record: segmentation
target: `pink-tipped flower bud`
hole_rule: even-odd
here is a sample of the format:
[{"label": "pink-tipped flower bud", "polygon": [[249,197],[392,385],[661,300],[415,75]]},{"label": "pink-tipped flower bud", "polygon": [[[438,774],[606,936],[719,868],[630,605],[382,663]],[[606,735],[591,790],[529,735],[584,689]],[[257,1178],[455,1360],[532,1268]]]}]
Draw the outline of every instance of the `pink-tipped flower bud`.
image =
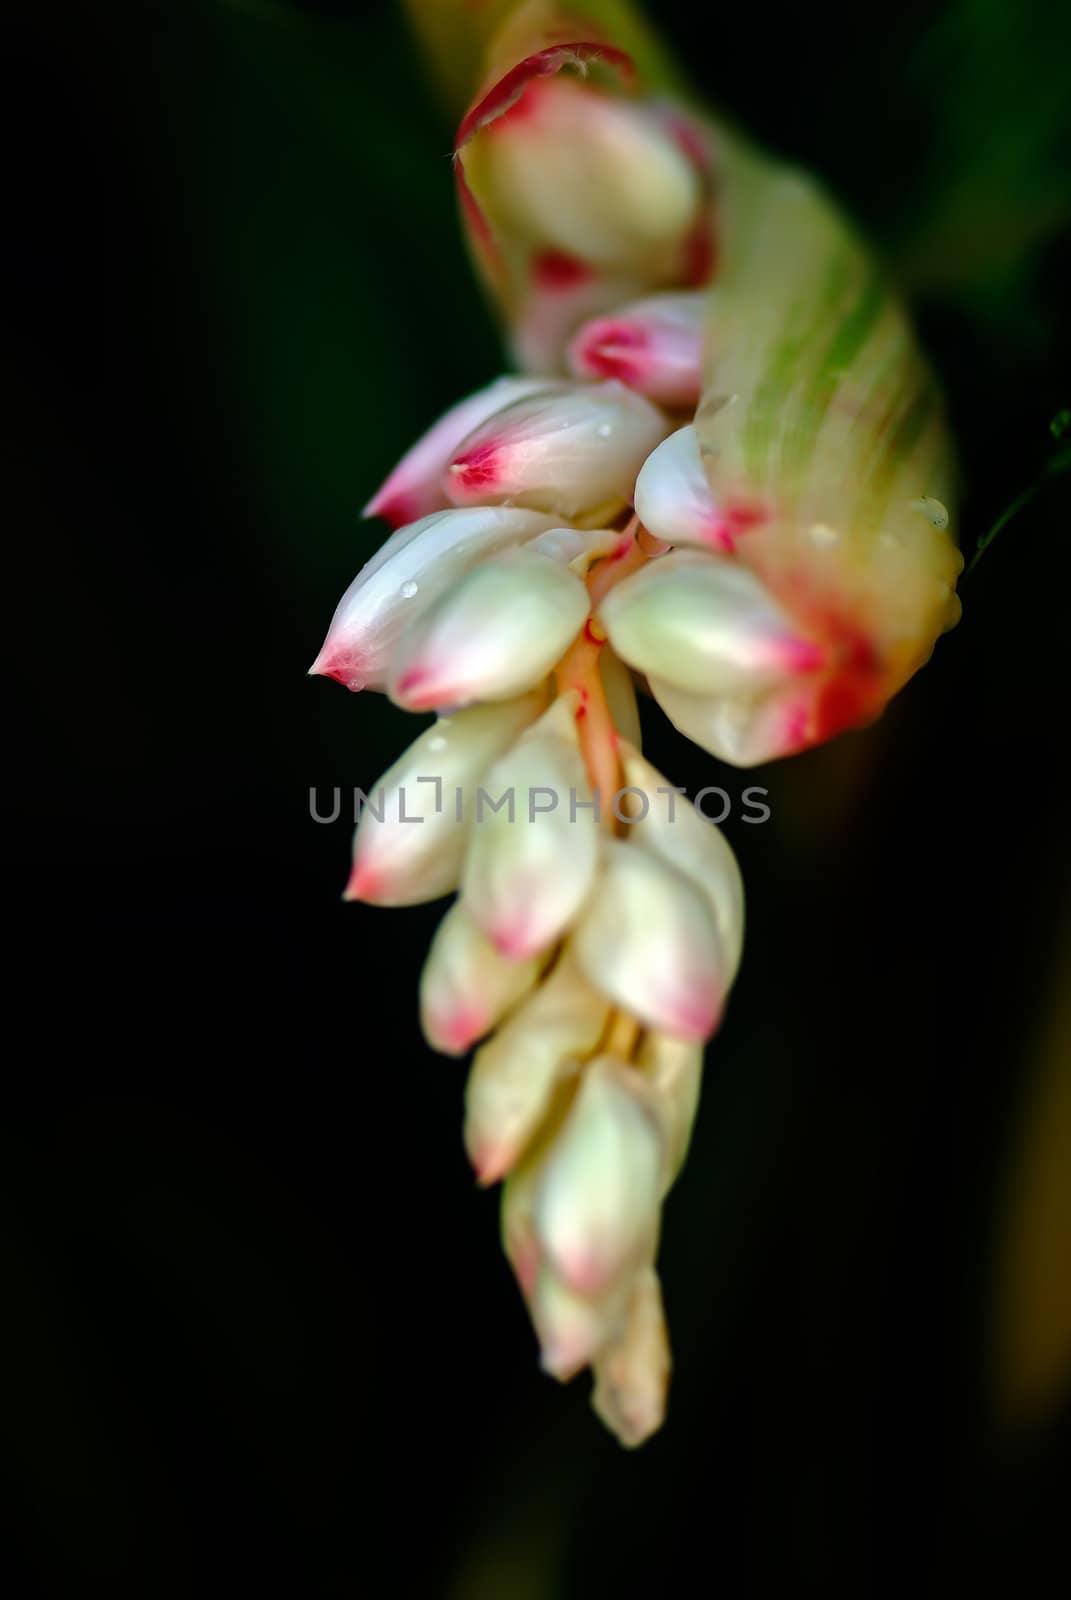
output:
[{"label": "pink-tipped flower bud", "polygon": [[609,1001],[583,979],[573,963],[563,956],[543,983],[531,993],[475,1055],[466,1088],[464,1141],[481,1185],[493,1183],[512,1170],[531,1145],[547,1117],[559,1088],[577,1071],[577,1062],[589,1056],[599,1043],[609,1015]]},{"label": "pink-tipped flower bud", "polygon": [[504,700],[530,690],[547,676],[577,633],[588,614],[589,602],[586,586],[568,569],[536,551],[516,550],[488,562],[464,574],[412,621],[392,655],[387,688],[394,702],[413,711],[480,700]]},{"label": "pink-tipped flower bud", "polygon": [[462,875],[462,898],[469,912],[501,954],[520,960],[547,950],[570,924],[591,888],[598,860],[599,830],[576,727],[576,694],[560,696],[547,713],[490,769],[484,785],[495,807],[482,817],[473,831]]},{"label": "pink-tipped flower bud", "polygon": [[660,857],[619,839],[604,842],[602,866],[572,939],[578,961],[589,980],[617,1004],[648,1025],[686,1039],[706,1039],[719,1022],[728,982],[728,963],[708,899],[696,885]]},{"label": "pink-tipped flower bud", "polygon": [[646,760],[633,745],[622,743],[621,754],[625,783],[642,794],[647,803],[628,825],[628,842],[654,852],[689,879],[706,895],[713,911],[726,964],[727,976],[731,979],[739,964],[744,938],[744,888],[736,856],[721,830],[703,817],[686,797],[675,793],[665,777]]},{"label": "pink-tipped flower bud", "polygon": [[656,112],[643,105],[603,94],[590,85],[561,76],[529,82],[515,108],[488,125],[481,139],[481,189],[498,222],[546,250],[550,248],[605,270],[655,270],[675,254],[697,215],[702,188],[695,168]]},{"label": "pink-tipped flower bud", "polygon": [[734,537],[708,483],[695,426],[690,424],[669,435],[647,458],[636,480],[634,504],[638,518],[652,535],[670,545],[695,547],[723,554],[731,553],[734,548]]},{"label": "pink-tipped flower bud", "polygon": [[477,707],[442,718],[423,732],[369,792],[355,835],[352,870],[344,898],[385,906],[397,906],[431,901],[456,889],[474,808],[475,791],[492,763],[542,711],[546,697],[537,693],[501,705]]},{"label": "pink-tipped flower bud", "polygon": [[696,291],[652,296],[585,323],[572,340],[566,359],[576,377],[595,379],[616,378],[663,407],[694,410],[700,396],[702,376],[703,330],[707,296]]},{"label": "pink-tipped flower bud", "polygon": [[600,616],[614,649],[635,669],[668,682],[689,694],[758,693],[791,679],[818,671],[826,660],[825,648],[804,636],[755,575],[745,567],[692,552],[673,552],[651,563],[610,591],[601,607]]},{"label": "pink-tipped flower bud", "polygon": [[509,960],[498,952],[459,901],[447,912],[436,931],[420,979],[420,1010],[423,1032],[431,1047],[451,1056],[463,1055],[498,1023],[501,1017],[523,997],[538,978],[539,959]]},{"label": "pink-tipped flower bud", "polygon": [[507,502],[572,518],[619,507],[630,501],[638,472],[646,458],[668,431],[666,419],[654,406],[616,381],[595,385],[577,385],[523,398],[495,415],[467,437],[454,454],[443,480],[448,498],[458,506]]},{"label": "pink-tipped flower bud", "polygon": [[534,1204],[536,1235],[549,1266],[572,1292],[594,1298],[604,1295],[653,1253],[657,1236],[665,1152],[660,1128],[645,1095],[644,1083],[636,1072],[611,1056],[600,1056],[585,1067],[567,1117],[549,1143],[541,1163]]},{"label": "pink-tipped flower bud", "polygon": [[726,762],[739,767],[750,767],[790,754],[818,741],[811,730],[817,720],[814,707],[821,704],[821,687],[805,680],[797,684],[790,680],[758,696],[744,693],[700,695],[685,692],[669,681],[651,673],[648,683],[652,694],[675,727],[698,746]]},{"label": "pink-tipped flower bud", "polygon": [[593,1362],[602,1350],[622,1336],[628,1303],[624,1289],[616,1285],[601,1296],[593,1297],[577,1293],[549,1265],[542,1265],[537,1275],[531,1301],[532,1320],[540,1345],[541,1366],[546,1373],[560,1382],[567,1382]]},{"label": "pink-tipped flower bud", "polygon": [[362,516],[384,518],[393,529],[408,524],[449,505],[442,486],[443,474],[455,450],[464,438],[497,411],[528,395],[554,386],[552,379],[506,376],[498,379],[450,408],[405,455],[365,507]]},{"label": "pink-tipped flower bud", "polygon": [[436,512],[395,532],[356,576],[338,604],[322,649],[308,672],[331,677],[352,690],[384,687],[391,650],[411,620],[465,571],[490,556],[531,539],[554,526],[556,519],[543,514],[499,506]]},{"label": "pink-tipped flower bud", "polygon": [[595,1386],[591,1401],[596,1414],[626,1448],[634,1448],[642,1444],[664,1423],[671,1357],[659,1282],[654,1268],[647,1267],[638,1272],[631,1286],[624,1324],[619,1334],[598,1353],[594,1361]]}]

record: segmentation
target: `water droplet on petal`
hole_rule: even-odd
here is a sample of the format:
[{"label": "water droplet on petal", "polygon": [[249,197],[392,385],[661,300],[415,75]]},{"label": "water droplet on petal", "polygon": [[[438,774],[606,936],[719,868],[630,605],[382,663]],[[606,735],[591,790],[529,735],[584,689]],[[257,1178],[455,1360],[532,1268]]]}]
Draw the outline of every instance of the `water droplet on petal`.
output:
[{"label": "water droplet on petal", "polygon": [[949,521],[949,512],[942,502],[932,497],[925,497],[914,500],[910,503],[910,509],[923,513],[935,528],[940,529],[947,528]]},{"label": "water droplet on petal", "polygon": [[609,422],[604,422],[599,424],[596,430],[598,436],[602,438],[607,438],[611,437],[613,431],[612,426]]},{"label": "water droplet on petal", "polygon": [[814,523],[809,530],[809,536],[812,543],[819,547],[829,547],[839,543],[840,536],[837,530],[824,523]]},{"label": "water droplet on petal", "polygon": [[418,592],[419,585],[414,581],[410,580],[402,584],[400,592],[403,598],[409,599],[414,597]]},{"label": "water droplet on petal", "polygon": [[437,735],[428,741],[428,750],[434,753],[438,753],[446,749],[448,742],[445,736],[441,735]]}]

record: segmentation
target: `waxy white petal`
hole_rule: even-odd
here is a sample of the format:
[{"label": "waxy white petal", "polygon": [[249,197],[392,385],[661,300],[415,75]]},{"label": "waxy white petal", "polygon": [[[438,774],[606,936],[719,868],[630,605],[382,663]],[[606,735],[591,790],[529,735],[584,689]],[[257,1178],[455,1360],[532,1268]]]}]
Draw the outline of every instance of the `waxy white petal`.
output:
[{"label": "waxy white petal", "polygon": [[531,539],[555,525],[556,519],[536,512],[500,507],[477,507],[436,512],[396,531],[356,576],[337,606],[326,639],[309,674],[333,677],[350,690],[383,687],[391,651],[413,617],[468,569],[491,555]]},{"label": "waxy white petal", "polygon": [[671,545],[693,546],[715,552],[728,553],[733,549],[733,538],[712,493],[702,461],[695,427],[690,424],[675,432],[662,442],[645,461],[636,481],[634,504],[638,518],[652,535]]},{"label": "waxy white petal", "polygon": [[450,408],[405,455],[364,509],[362,516],[383,518],[395,529],[449,505],[442,487],[442,475],[455,449],[465,437],[495,412],[525,396],[553,386],[553,379],[505,375]]},{"label": "waxy white petal", "polygon": [[693,694],[757,693],[788,680],[817,671],[826,661],[825,649],[800,635],[794,624],[753,573],[738,564],[689,552],[673,552],[649,564],[611,590],[600,607],[600,617],[614,648],[630,666]]},{"label": "waxy white petal", "polygon": [[660,405],[693,410],[699,401],[702,378],[703,332],[707,309],[707,295],[699,291],[652,296],[585,323],[571,341],[567,356],[571,371],[580,378],[616,378]]},{"label": "waxy white petal", "polygon": [[645,459],[667,432],[669,424],[657,408],[616,381],[593,385],[579,385],[529,397],[504,409],[467,437],[455,453],[444,477],[447,496],[457,505],[503,502],[559,514],[568,518],[616,508],[631,500],[636,478]]},{"label": "waxy white petal", "polygon": [[575,722],[576,695],[561,696],[548,711],[488,772],[484,786],[495,802],[506,796],[507,802],[486,813],[473,830],[462,877],[462,897],[469,912],[501,953],[518,960],[547,950],[565,931],[587,896],[595,874],[600,837]]},{"label": "waxy white petal", "polygon": [[742,877],[732,848],[718,827],[704,818],[686,795],[671,793],[672,785],[631,745],[623,741],[620,750],[625,783],[640,792],[647,808],[637,795],[636,818],[627,825],[628,841],[656,853],[690,879],[707,895],[715,916],[730,978],[739,966],[744,930],[744,893]]},{"label": "waxy white petal", "polygon": [[701,199],[700,181],[693,165],[654,112],[639,103],[605,95],[593,87],[559,76],[529,83],[516,109],[487,128],[484,154],[486,182],[497,218],[544,248],[551,247],[605,269],[656,266],[689,230]]},{"label": "waxy white petal", "polygon": [[563,956],[546,978],[475,1055],[466,1089],[465,1144],[481,1184],[493,1183],[511,1170],[530,1145],[546,1117],[558,1089],[577,1069],[577,1061],[591,1054],[601,1037],[609,1015],[609,1001],[583,979],[573,964]]},{"label": "waxy white petal", "polygon": [[641,1269],[631,1287],[624,1325],[617,1337],[598,1352],[593,1363],[596,1381],[591,1403],[597,1415],[627,1449],[637,1447],[664,1423],[667,1391],[671,1368],[671,1357],[658,1276],[652,1267]]},{"label": "waxy white petal", "polygon": [[608,1055],[593,1060],[583,1071],[573,1103],[541,1162],[534,1206],[536,1234],[547,1262],[559,1279],[574,1293],[598,1298],[610,1290],[655,1248],[665,1154],[661,1132],[644,1095],[642,1081],[633,1070]]},{"label": "waxy white petal", "polygon": [[583,583],[565,567],[537,552],[517,550],[488,561],[459,578],[414,620],[398,643],[391,660],[387,688],[393,701],[416,711],[478,700],[501,700],[525,692],[541,681],[564,653],[587,617],[590,600]]},{"label": "waxy white petal", "polygon": [[462,1055],[526,994],[535,982],[540,966],[538,959],[512,960],[500,955],[463,906],[459,901],[449,910],[436,931],[420,979],[421,1024],[430,1046],[449,1055]]},{"label": "waxy white petal", "polygon": [[438,898],[456,889],[474,807],[475,790],[492,763],[544,709],[545,695],[535,693],[500,705],[474,708],[443,717],[422,733],[369,792],[354,838],[353,867],[344,898],[387,906],[414,904]]},{"label": "waxy white petal", "polygon": [[698,887],[657,855],[620,840],[606,840],[603,847],[603,863],[571,942],[578,960],[588,979],[621,1007],[648,1025],[682,1038],[705,1039],[714,1031],[721,1014],[727,983],[727,963],[710,903]]}]

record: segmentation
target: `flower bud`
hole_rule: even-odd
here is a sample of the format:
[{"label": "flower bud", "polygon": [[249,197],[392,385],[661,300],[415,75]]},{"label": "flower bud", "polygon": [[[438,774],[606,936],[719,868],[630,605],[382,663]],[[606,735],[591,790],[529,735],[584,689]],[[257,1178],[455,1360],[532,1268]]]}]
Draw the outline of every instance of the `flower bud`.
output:
[{"label": "flower bud", "polygon": [[664,1423],[671,1358],[659,1282],[654,1268],[647,1267],[638,1272],[632,1284],[623,1328],[618,1336],[600,1350],[593,1362],[596,1382],[591,1402],[597,1415],[626,1449],[639,1446]]},{"label": "flower bud", "polygon": [[576,1292],[545,1264],[538,1270],[531,1301],[532,1320],[540,1343],[542,1369],[560,1382],[567,1382],[595,1359],[601,1350],[621,1335],[625,1320],[627,1301],[623,1289],[616,1285],[601,1296],[593,1298]]},{"label": "flower bud", "polygon": [[727,962],[708,899],[695,885],[658,856],[619,840],[606,840],[603,846],[603,864],[573,937],[576,956],[588,979],[614,1002],[646,1024],[685,1039],[705,1039],[714,1031],[720,1016],[727,984]]},{"label": "flower bud", "polygon": [[632,745],[621,743],[621,754],[625,783],[641,792],[647,803],[645,811],[628,824],[628,842],[654,852],[689,879],[706,894],[713,910],[730,978],[735,973],[741,956],[744,928],[744,887],[735,855],[720,828],[703,818],[686,796],[674,794],[666,778],[647,762]]},{"label": "flower bud", "polygon": [[665,1168],[662,1193],[668,1191],[684,1164],[699,1103],[703,1062],[703,1046],[698,1042],[678,1039],[652,1030],[646,1033],[637,1056],[636,1069],[642,1075],[661,1128],[665,1149]]},{"label": "flower bud", "polygon": [[599,612],[613,647],[630,666],[693,694],[740,692],[754,694],[793,677],[816,671],[826,661],[824,648],[803,637],[753,573],[741,566],[690,552],[674,552],[649,564],[609,592]]},{"label": "flower bud", "polygon": [[674,684],[653,674],[649,678],[650,691],[676,728],[701,748],[737,767],[749,767],[792,753],[818,741],[815,711],[821,686],[789,682],[762,695],[732,694],[696,695],[682,691]]},{"label": "flower bud", "polygon": [[355,578],[337,606],[324,645],[308,673],[332,677],[351,690],[384,687],[391,649],[415,614],[445,590],[461,574],[490,555],[533,538],[554,525],[555,518],[533,512],[496,506],[436,512],[400,529],[389,538]]},{"label": "flower bud", "polygon": [[498,222],[537,243],[606,270],[658,267],[677,248],[695,218],[701,196],[699,176],[655,112],[637,102],[612,98],[589,85],[560,76],[530,82],[514,109],[489,124],[481,136],[481,188],[486,206],[495,212]]},{"label": "flower bud", "polygon": [[583,979],[574,965],[563,955],[544,982],[518,1007],[474,1058],[466,1089],[465,1144],[481,1184],[492,1184],[512,1169],[529,1147],[546,1118],[557,1091],[577,1069],[577,1060],[587,1057],[597,1046],[609,1017],[609,1002]]},{"label": "flower bud", "polygon": [[700,396],[704,318],[706,297],[699,292],[666,293],[626,305],[611,315],[598,317],[584,324],[571,342],[567,357],[570,369],[578,378],[616,378],[663,407],[694,409]]},{"label": "flower bud", "polygon": [[671,545],[693,546],[719,553],[730,553],[734,547],[733,537],[709,486],[701,455],[695,425],[689,424],[673,433],[648,456],[636,480],[634,504],[638,518],[652,535]]},{"label": "flower bud", "polygon": [[383,518],[395,529],[448,506],[448,502],[442,487],[442,476],[456,448],[466,436],[496,412],[526,396],[554,386],[552,379],[506,376],[498,379],[450,408],[405,455],[364,509],[362,516]]},{"label": "flower bud", "polygon": [[504,700],[532,689],[546,676],[565,651],[588,615],[589,599],[583,583],[566,568],[536,552],[519,549],[466,572],[411,622],[391,658],[387,692],[396,703],[412,711],[482,700]]},{"label": "flower bud", "polygon": [[539,971],[538,959],[510,960],[499,954],[459,901],[449,910],[436,931],[420,980],[421,1025],[430,1046],[448,1055],[462,1055],[502,1017],[533,986]]},{"label": "flower bud", "polygon": [[468,911],[501,953],[518,961],[546,950],[561,936],[585,899],[594,877],[598,855],[599,833],[575,722],[576,694],[560,697],[543,717],[490,770],[484,784],[497,808],[481,818],[473,831],[462,876],[462,895]]},{"label": "flower bud", "polygon": [[646,458],[668,431],[664,415],[642,397],[613,381],[597,385],[579,385],[530,396],[507,407],[471,433],[455,452],[444,479],[448,498],[458,506],[502,502],[556,513],[567,518],[613,509],[631,500],[636,477]]},{"label": "flower bud", "polygon": [[611,1290],[641,1259],[652,1254],[657,1234],[664,1159],[663,1139],[635,1072],[610,1056],[593,1060],[583,1071],[573,1104],[541,1161],[534,1202],[536,1236],[549,1266],[567,1288],[580,1295],[599,1297]]},{"label": "flower bud", "polygon": [[431,901],[456,889],[473,809],[474,791],[491,764],[542,711],[546,696],[536,693],[501,705],[478,707],[441,718],[424,731],[373,788],[364,808],[354,838],[353,867],[344,898],[390,907]]}]

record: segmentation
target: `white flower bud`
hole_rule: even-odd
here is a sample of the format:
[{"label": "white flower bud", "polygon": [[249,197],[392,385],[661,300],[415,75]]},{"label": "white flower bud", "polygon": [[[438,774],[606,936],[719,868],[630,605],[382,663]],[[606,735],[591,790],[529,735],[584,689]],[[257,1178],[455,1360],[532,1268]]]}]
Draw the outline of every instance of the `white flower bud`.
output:
[{"label": "white flower bud", "polygon": [[543,710],[546,695],[535,693],[504,704],[475,708],[446,716],[424,731],[370,791],[354,837],[353,864],[345,898],[389,907],[431,901],[457,888],[468,831],[474,812],[474,792],[491,764]]},{"label": "white flower bud", "polygon": [[465,1144],[481,1184],[491,1184],[510,1171],[531,1145],[546,1118],[557,1091],[577,1069],[576,1062],[591,1054],[602,1036],[609,1013],[609,1002],[582,978],[573,964],[563,955],[549,975],[476,1053],[466,1088]]},{"label": "white flower bud", "polygon": [[536,552],[517,550],[491,560],[463,575],[418,616],[402,636],[391,659],[387,688],[393,700],[407,709],[418,710],[479,700],[504,700],[531,689],[547,675],[566,650],[588,615],[589,599],[583,583],[565,567]]},{"label": "white flower bud", "polygon": [[467,437],[454,455],[444,478],[448,498],[457,505],[503,502],[555,513],[568,518],[616,508],[631,500],[636,477],[645,459],[667,432],[668,424],[660,410],[616,381],[593,385],[578,385],[528,397],[502,410]]},{"label": "white flower bud", "polygon": [[462,896],[467,909],[501,953],[517,960],[545,951],[563,934],[584,901],[595,875],[600,837],[575,722],[576,694],[560,696],[550,709],[488,772],[484,786],[496,808],[477,819],[462,874]]},{"label": "white flower bud", "polygon": [[448,502],[442,488],[442,476],[455,449],[465,437],[495,412],[532,393],[554,386],[554,380],[547,378],[505,376],[498,379],[450,408],[405,455],[364,509],[362,516],[383,518],[395,529],[447,506]]},{"label": "white flower bud", "polygon": [[610,1056],[593,1060],[583,1071],[573,1104],[541,1161],[534,1206],[536,1234],[548,1264],[566,1287],[581,1296],[600,1297],[612,1289],[639,1261],[652,1255],[658,1228],[664,1149],[660,1130],[648,1104],[638,1074]]},{"label": "white flower bud", "polygon": [[706,1039],[719,1022],[728,981],[727,962],[709,900],[697,886],[657,855],[620,840],[606,840],[603,847],[603,864],[571,941],[577,958],[588,979],[615,1003],[648,1025],[682,1038]]},{"label": "white flower bud", "polygon": [[707,309],[707,295],[701,292],[663,293],[622,307],[617,311],[586,322],[572,340],[567,357],[571,372],[582,378],[616,378],[664,407],[694,409],[699,400],[702,377],[703,330]]},{"label": "white flower bud", "polygon": [[391,649],[413,617],[468,569],[494,553],[523,543],[555,525],[555,519],[545,514],[499,507],[478,507],[437,512],[397,530],[382,546],[348,587],[335,611],[325,642],[308,673],[332,677],[351,690],[384,687]]},{"label": "white flower bud", "polygon": [[695,743],[722,760],[740,767],[750,767],[794,752],[813,742],[810,732],[812,715],[822,680],[815,683],[789,681],[763,695],[729,694],[697,695],[685,692],[653,673],[649,679],[650,691],[676,728]]},{"label": "white flower bud", "polygon": [[646,460],[636,480],[634,504],[638,518],[652,535],[671,545],[691,546],[722,553],[731,552],[733,543],[709,484],[700,453],[698,437],[694,425],[690,424],[673,433],[659,445]]},{"label": "white flower bud", "polygon": [[647,807],[637,807],[637,816],[627,827],[628,842],[656,853],[691,880],[706,894],[713,909],[729,978],[736,973],[742,951],[744,927],[744,889],[739,867],[730,845],[718,827],[703,818],[686,796],[672,793],[670,783],[632,746],[623,742],[620,749],[625,783],[641,792]]},{"label": "white flower bud", "polygon": [[650,1029],[644,1036],[636,1061],[636,1069],[643,1077],[662,1131],[665,1148],[664,1194],[675,1180],[685,1161],[699,1101],[703,1063],[703,1046],[696,1041],[682,1040]]},{"label": "white flower bud", "polygon": [[596,1382],[591,1402],[597,1415],[627,1449],[639,1446],[664,1423],[671,1358],[659,1282],[653,1267],[640,1270],[632,1285],[623,1329],[613,1341],[601,1349],[593,1362]]},{"label": "white flower bud", "polygon": [[756,693],[795,677],[817,671],[826,660],[823,648],[800,636],[793,623],[754,574],[743,566],[690,552],[674,552],[648,565],[609,591],[599,612],[613,647],[629,665],[691,694]]},{"label": "white flower bud", "polygon": [[590,1297],[576,1292],[545,1264],[537,1274],[531,1301],[531,1316],[540,1344],[542,1369],[561,1382],[567,1382],[596,1358],[600,1351],[621,1335],[625,1322],[627,1299],[623,1289],[616,1285],[599,1297]]},{"label": "white flower bud", "polygon": [[522,100],[511,114],[488,126],[480,153],[485,189],[499,222],[544,247],[551,247],[605,269],[657,266],[688,231],[700,202],[700,181],[692,164],[653,111],[639,103],[605,95],[591,86],[559,76],[527,84]]},{"label": "white flower bud", "polygon": [[501,1017],[525,995],[535,982],[540,968],[538,959],[512,960],[505,958],[493,946],[459,901],[446,913],[435,934],[420,979],[421,1024],[430,1046],[449,1055],[461,1055],[496,1025]]}]

